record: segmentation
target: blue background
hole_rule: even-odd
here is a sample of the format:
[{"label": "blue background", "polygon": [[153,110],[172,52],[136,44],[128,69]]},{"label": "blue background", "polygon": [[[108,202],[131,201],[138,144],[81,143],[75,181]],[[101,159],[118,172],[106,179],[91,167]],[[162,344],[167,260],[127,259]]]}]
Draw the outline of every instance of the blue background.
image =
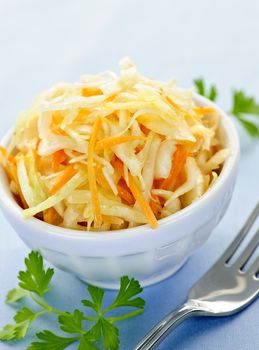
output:
[{"label": "blue background", "polygon": [[[134,60],[143,74],[161,79],[175,77],[182,86],[190,86],[193,78],[204,76],[209,83],[215,82],[220,90],[219,104],[226,109],[230,107],[230,92],[232,88],[245,88],[247,92],[259,96],[259,46],[258,42],[259,26],[259,2],[255,0],[238,1],[234,0],[159,1],[115,0],[101,1],[77,0],[73,1],[65,0],[10,0],[0,1],[0,137],[12,125],[19,111],[29,106],[36,93],[59,81],[76,81],[82,73],[93,73],[108,69],[116,70],[118,60],[127,54]],[[259,198],[259,146],[239,130],[242,144],[242,152],[238,179],[232,202],[224,218],[207,242],[176,275],[161,283],[145,289],[143,295],[147,302],[144,315],[120,323],[122,350],[131,350],[150,328],[172,309],[184,301],[189,288],[210,266],[230,242]],[[238,315],[226,318],[200,318],[187,321],[172,333],[158,349],[162,350],[188,350],[219,349],[252,350],[258,348],[259,338],[259,300]],[[0,327],[10,321],[14,310],[4,304],[5,294],[17,284],[16,274],[23,266],[23,258],[29,251],[16,235],[0,212]],[[86,286],[71,275],[56,270],[52,291],[47,298],[58,308],[69,311],[78,306],[80,299],[84,298]],[[26,340],[14,344],[0,343],[0,349],[25,349],[32,339],[35,332],[44,328],[55,329],[54,318],[45,316],[36,322]],[[107,302],[114,296],[114,292],[107,292]]]}]

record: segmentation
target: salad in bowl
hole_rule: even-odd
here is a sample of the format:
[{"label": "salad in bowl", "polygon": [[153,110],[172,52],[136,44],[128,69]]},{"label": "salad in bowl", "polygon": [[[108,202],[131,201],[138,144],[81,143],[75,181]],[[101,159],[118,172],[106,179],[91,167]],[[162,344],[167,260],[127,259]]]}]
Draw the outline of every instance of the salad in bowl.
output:
[{"label": "salad in bowl", "polygon": [[142,76],[131,61],[125,57],[120,63],[120,75],[109,71],[101,74],[83,76],[79,82],[59,84],[44,92],[37,97],[30,108],[20,115],[7,146],[0,149],[1,161],[9,180],[10,189],[18,204],[22,207],[24,218],[35,217],[47,223],[69,229],[85,231],[109,231],[133,228],[147,223],[153,230],[157,228],[160,220],[178,212],[196,201],[213,187],[219,176],[224,163],[231,153],[231,149],[223,143],[219,130],[219,111],[212,105],[201,106],[195,102],[192,89],[186,90],[177,88],[174,81],[162,82]]}]

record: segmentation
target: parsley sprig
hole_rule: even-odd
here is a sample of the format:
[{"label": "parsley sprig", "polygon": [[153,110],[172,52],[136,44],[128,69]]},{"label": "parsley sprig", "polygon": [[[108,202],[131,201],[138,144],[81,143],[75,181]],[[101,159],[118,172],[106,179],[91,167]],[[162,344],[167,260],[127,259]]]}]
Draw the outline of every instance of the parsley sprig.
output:
[{"label": "parsley sprig", "polygon": [[[78,343],[78,350],[98,350],[100,347],[106,350],[115,350],[119,349],[119,330],[114,323],[140,314],[144,311],[145,301],[137,295],[143,291],[138,281],[134,279],[130,279],[126,276],[122,277],[120,283],[120,288],[116,297],[109,307],[103,307],[104,290],[100,288],[90,285],[87,287],[90,298],[81,301],[86,310],[92,309],[95,314],[93,317],[82,311],[77,309],[72,312],[66,312],[58,310],[49,305],[45,298],[45,294],[50,291],[50,284],[55,271],[51,268],[44,269],[43,258],[38,252],[32,251],[25,260],[26,270],[18,273],[19,287],[11,290],[7,295],[6,302],[10,304],[16,303],[25,298],[29,298],[33,300],[37,307],[33,310],[27,307],[21,307],[14,316],[14,323],[6,325],[0,332],[0,340],[9,341],[24,338],[28,332],[31,325],[37,318],[45,314],[51,313],[57,315],[57,321],[61,330],[64,334],[62,335],[56,334],[49,330],[44,330],[36,335],[38,339],[32,343],[27,349],[30,350],[61,350],[73,343]],[[134,307],[136,310],[124,313],[118,316],[109,315],[113,310],[125,307]]]},{"label": "parsley sprig", "polygon": [[[256,120],[259,116],[259,103],[255,99],[255,98],[247,95],[241,90],[234,90],[232,93],[232,106],[229,112],[232,116],[236,118],[249,134],[253,137],[259,137],[259,123],[258,119]],[[213,85],[209,88],[207,88],[203,79],[197,79],[193,81],[198,93],[208,98],[214,102],[218,96],[216,87]]]},{"label": "parsley sprig", "polygon": [[203,96],[204,96],[213,101],[215,101],[217,97],[218,93],[216,88],[215,85],[211,85],[211,87],[207,89],[204,81],[202,81],[204,80],[200,78],[194,80],[194,84],[196,88],[198,93]]}]

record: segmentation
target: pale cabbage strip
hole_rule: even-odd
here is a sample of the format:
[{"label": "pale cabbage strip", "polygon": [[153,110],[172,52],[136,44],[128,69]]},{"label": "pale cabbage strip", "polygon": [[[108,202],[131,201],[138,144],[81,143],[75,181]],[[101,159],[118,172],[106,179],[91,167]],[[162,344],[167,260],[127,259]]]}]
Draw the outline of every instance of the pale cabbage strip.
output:
[{"label": "pale cabbage strip", "polygon": [[[84,75],[79,82],[58,84],[38,96],[28,110],[21,113],[9,144],[1,158],[10,179],[10,190],[23,204],[25,218],[36,215],[53,224],[68,228],[93,231],[100,230],[123,229],[147,223],[152,227],[158,226],[156,221],[180,210],[198,199],[215,184],[226,159],[230,156],[231,151],[223,147],[218,128],[220,117],[216,109],[210,106],[197,106],[193,98],[193,89],[186,90],[177,88],[174,81],[162,82],[142,76],[127,57],[120,62],[120,75],[109,71],[93,75]],[[97,213],[100,218],[100,225],[94,225],[94,219]],[[97,197],[100,204],[92,206],[92,197],[94,202]],[[93,133],[95,138],[94,144],[89,148]],[[100,121],[97,128],[94,127],[96,120]]]},{"label": "pale cabbage strip", "polygon": [[22,193],[28,205],[33,207],[33,206],[37,204],[37,200],[35,196],[32,188],[31,188],[28,175],[24,160],[24,157],[21,156],[17,161],[17,174]]},{"label": "pale cabbage strip", "polygon": [[[107,198],[103,195],[100,195],[101,209],[101,213],[104,215],[117,217],[122,218],[127,221],[131,221],[137,223],[146,223],[147,221],[144,215],[139,211],[135,209],[129,207],[121,203],[116,200],[111,200]],[[91,202],[91,195],[90,191],[84,190],[76,190],[67,198],[67,202],[73,204],[83,204]]]},{"label": "pale cabbage strip", "polygon": [[155,178],[159,178],[164,179],[168,177],[170,173],[172,160],[172,157],[175,150],[175,144],[173,140],[164,140],[160,145],[157,153],[155,167]]},{"label": "pale cabbage strip", "polygon": [[28,218],[29,217],[36,215],[36,214],[56,205],[58,203],[70,195],[72,191],[82,184],[85,180],[85,175],[82,173],[77,173],[74,177],[55,194],[49,197],[44,201],[41,203],[37,205],[24,210],[24,217]]},{"label": "pale cabbage strip", "polygon": [[229,157],[230,153],[231,153],[229,149],[222,149],[213,155],[207,162],[204,167],[204,172],[207,173],[208,173],[213,170],[218,169],[221,164]]},{"label": "pale cabbage strip", "polygon": [[144,189],[146,198],[150,198],[150,192],[152,187],[154,176],[155,164],[157,156],[157,152],[159,148],[161,141],[159,137],[155,135],[153,140],[150,146],[149,152],[144,165],[142,172],[142,181],[144,181],[145,185]]},{"label": "pale cabbage strip", "polygon": [[37,170],[36,161],[32,151],[28,152],[27,156],[24,157],[28,171],[28,175],[30,184],[33,190],[35,198],[35,203],[37,204],[43,201],[47,198],[47,192],[42,179]]}]

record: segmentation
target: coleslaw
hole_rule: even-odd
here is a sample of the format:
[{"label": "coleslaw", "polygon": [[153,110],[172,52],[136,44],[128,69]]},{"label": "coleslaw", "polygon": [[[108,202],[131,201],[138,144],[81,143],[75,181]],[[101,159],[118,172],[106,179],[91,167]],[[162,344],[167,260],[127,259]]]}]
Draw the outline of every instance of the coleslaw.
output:
[{"label": "coleslaw", "polygon": [[219,118],[218,112],[211,106],[200,107],[194,103],[192,89],[186,90],[178,89],[174,81],[164,83],[140,75],[135,66],[129,59],[125,58],[120,63],[120,76],[108,71],[100,74],[83,76],[79,82],[59,84],[39,95],[29,109],[21,114],[16,124],[9,146],[0,148],[1,160],[9,179],[11,191],[23,209],[25,219],[34,216],[50,224],[61,226],[66,228],[93,231],[105,231],[128,228],[147,223],[153,228],[157,227],[159,219],[171,215],[199,199],[216,181],[224,162],[230,154],[230,150],[222,146],[218,132]]}]

